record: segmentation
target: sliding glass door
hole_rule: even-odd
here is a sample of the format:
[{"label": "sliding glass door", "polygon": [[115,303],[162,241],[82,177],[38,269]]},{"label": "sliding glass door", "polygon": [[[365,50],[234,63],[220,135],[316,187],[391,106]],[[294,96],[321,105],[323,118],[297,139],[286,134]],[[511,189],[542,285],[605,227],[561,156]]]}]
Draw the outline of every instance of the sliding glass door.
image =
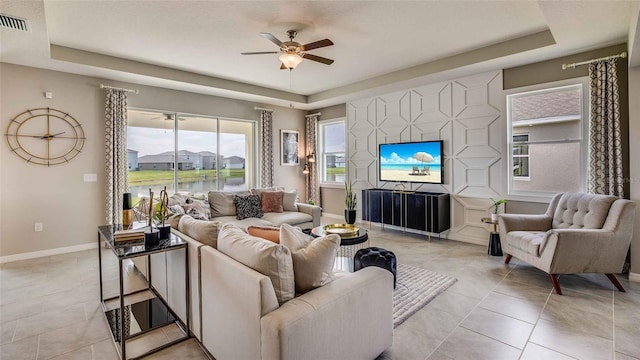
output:
[{"label": "sliding glass door", "polygon": [[176,113],[165,113],[131,109],[129,113],[127,144],[129,164],[129,184],[133,197],[148,195],[150,187],[156,195],[166,185],[169,193],[179,192],[204,193],[213,190],[237,191],[252,188],[256,177],[256,121],[224,119]]}]

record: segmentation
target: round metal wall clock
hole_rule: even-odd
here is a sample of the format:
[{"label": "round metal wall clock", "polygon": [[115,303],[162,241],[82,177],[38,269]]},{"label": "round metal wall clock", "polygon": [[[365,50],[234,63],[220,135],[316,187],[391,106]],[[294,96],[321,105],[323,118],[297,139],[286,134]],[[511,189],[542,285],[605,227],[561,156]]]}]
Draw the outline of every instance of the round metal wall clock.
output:
[{"label": "round metal wall clock", "polygon": [[49,166],[67,163],[81,152],[86,139],[82,126],[78,121],[66,112],[50,108],[38,108],[28,110],[14,117],[9,123],[5,136],[11,151],[30,163]]}]

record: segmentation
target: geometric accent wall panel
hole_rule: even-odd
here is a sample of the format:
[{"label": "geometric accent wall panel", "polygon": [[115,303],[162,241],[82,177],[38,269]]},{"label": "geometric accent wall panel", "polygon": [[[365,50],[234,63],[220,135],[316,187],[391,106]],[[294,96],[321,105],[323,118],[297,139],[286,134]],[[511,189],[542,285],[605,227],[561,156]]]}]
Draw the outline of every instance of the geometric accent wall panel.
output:
[{"label": "geometric accent wall panel", "polygon": [[487,235],[486,227],[480,222],[480,218],[487,215],[486,206],[488,197],[500,197],[505,192],[506,162],[504,158],[506,153],[506,120],[504,113],[501,71],[487,72],[349,102],[347,106],[347,120],[348,138],[347,155],[349,162],[348,181],[354,182],[355,190],[371,187],[392,188],[396,183],[378,182],[378,144],[383,143],[444,139],[443,165],[445,185],[419,184],[406,184],[407,188],[421,191],[450,192],[452,196],[452,229],[449,234],[451,238],[476,242]]}]

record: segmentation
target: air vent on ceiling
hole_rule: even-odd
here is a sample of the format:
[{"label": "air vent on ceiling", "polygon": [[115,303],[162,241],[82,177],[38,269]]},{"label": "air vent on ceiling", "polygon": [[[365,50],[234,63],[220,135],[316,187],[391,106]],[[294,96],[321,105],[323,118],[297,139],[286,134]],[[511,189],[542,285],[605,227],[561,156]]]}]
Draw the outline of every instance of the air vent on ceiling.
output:
[{"label": "air vent on ceiling", "polygon": [[0,14],[0,27],[13,29],[21,31],[29,31],[29,25],[27,20],[4,14]]}]

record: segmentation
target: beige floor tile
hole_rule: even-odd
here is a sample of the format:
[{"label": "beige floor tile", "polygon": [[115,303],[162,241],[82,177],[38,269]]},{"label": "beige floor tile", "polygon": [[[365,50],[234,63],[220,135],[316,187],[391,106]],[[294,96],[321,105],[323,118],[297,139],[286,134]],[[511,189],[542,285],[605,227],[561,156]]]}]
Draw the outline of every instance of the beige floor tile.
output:
[{"label": "beige floor tile", "polygon": [[12,342],[16,327],[17,321],[11,321],[4,323],[0,323],[0,345],[1,345]]},{"label": "beige floor tile", "polygon": [[[440,294],[426,306],[432,308],[449,313],[458,317],[466,317],[480,301],[480,300],[473,298],[454,292],[449,292],[451,288]],[[455,283],[452,287],[456,286]]]},{"label": "beige floor tile", "polygon": [[383,353],[381,359],[405,360],[422,359],[426,359],[431,353],[435,351],[441,341],[439,340],[428,337],[420,331],[401,325],[394,330],[393,345]]},{"label": "beige floor tile", "polygon": [[44,311],[33,316],[18,319],[14,337],[14,341],[40,334],[59,328],[85,321],[85,310],[83,304],[79,304],[58,310],[52,310]]},{"label": "beige floor tile", "polygon": [[540,318],[562,324],[566,327],[570,327],[577,331],[586,333],[608,339],[613,339],[613,300],[609,298],[589,295],[583,293],[565,289],[562,296],[556,294],[552,294],[544,308]]},{"label": "beige floor tile", "polygon": [[106,339],[110,339],[110,334],[105,319],[96,316],[95,318],[44,333],[40,335],[40,343],[38,355],[38,359],[47,359],[76,350],[83,347],[99,342]]},{"label": "beige floor tile", "polygon": [[115,345],[111,338],[109,338],[92,345],[93,360],[114,360],[118,359],[118,354],[115,348]]},{"label": "beige floor tile", "polygon": [[454,331],[437,350],[441,353],[454,359],[479,360],[499,359],[506,360],[519,358],[521,351],[511,346],[464,328],[458,327]]},{"label": "beige floor tile", "polygon": [[[640,358],[640,323],[633,320],[636,319],[630,319],[631,321],[615,325],[615,351],[622,353],[629,356]],[[640,312],[640,309],[636,310]]]},{"label": "beige floor tile", "polygon": [[521,360],[571,360],[575,358],[557,352],[532,343],[528,343],[520,359]]},{"label": "beige floor tile", "polygon": [[530,342],[576,358],[587,360],[607,360],[613,358],[613,341],[608,339],[584,333],[579,333],[570,328],[565,327],[560,323],[553,323],[549,321],[540,319],[537,324],[530,339]]},{"label": "beige floor tile", "polygon": [[91,345],[89,345],[70,352],[53,357],[52,360],[85,360],[93,358],[93,354]]},{"label": "beige floor tile", "polygon": [[437,351],[433,353],[427,360],[455,360],[455,359],[441,353],[442,352]]},{"label": "beige floor tile", "polygon": [[544,305],[544,300],[540,300],[540,298],[526,299],[518,298],[495,292],[491,292],[480,304],[479,307],[505,315],[527,322],[531,324],[535,324],[539,317]]},{"label": "beige floor tile", "polygon": [[14,288],[16,289],[6,290],[1,290],[0,293],[0,306],[21,301],[24,297],[24,288]]},{"label": "beige floor tile", "polygon": [[148,357],[148,359],[163,360],[172,360],[176,359],[193,360],[208,360],[208,358],[201,349],[197,343],[193,340],[185,340],[167,349],[163,350]]},{"label": "beige floor tile", "polygon": [[19,302],[12,303],[0,306],[0,323],[17,320],[18,319],[40,313],[44,307],[42,299],[37,297],[28,297],[23,300]]},{"label": "beige floor tile", "polygon": [[614,287],[608,278],[603,274],[583,273],[585,274],[574,274],[562,275],[559,282],[562,289],[568,289],[587,294],[605,297],[610,299],[613,295]]},{"label": "beige floor tile", "polygon": [[532,324],[522,321],[481,308],[477,308],[469,314],[469,315],[460,326],[512,346],[519,349],[524,349],[533,328]]},{"label": "beige floor tile", "polygon": [[427,306],[416,313],[404,322],[403,325],[419,331],[429,337],[435,339],[442,341],[454,330],[463,319],[463,316],[458,316]]},{"label": "beige floor tile", "polygon": [[615,355],[615,360],[639,360],[640,358],[633,357],[622,353],[616,352]]},{"label": "beige floor tile", "polygon": [[34,336],[29,338],[24,339],[0,346],[0,359],[22,360],[32,360],[36,359],[38,348],[38,336]]},{"label": "beige floor tile", "polygon": [[157,329],[150,332],[135,338],[127,341],[126,345],[126,349],[127,357],[132,357],[139,356],[153,349],[166,344],[169,340],[166,335],[162,329]]},{"label": "beige floor tile", "polygon": [[493,290],[495,292],[510,296],[535,302],[536,303],[545,303],[552,290],[548,287],[542,287],[509,280],[504,280]]}]

